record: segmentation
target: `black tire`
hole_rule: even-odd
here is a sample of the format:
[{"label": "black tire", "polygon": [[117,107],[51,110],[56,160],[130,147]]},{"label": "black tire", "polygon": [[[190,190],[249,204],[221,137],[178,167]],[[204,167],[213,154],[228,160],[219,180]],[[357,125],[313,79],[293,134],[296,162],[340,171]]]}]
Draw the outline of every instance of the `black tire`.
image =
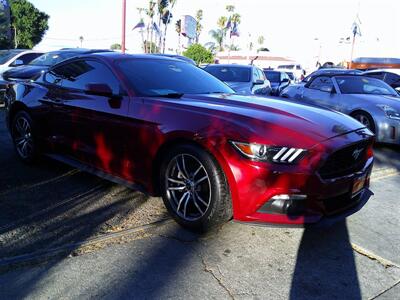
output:
[{"label": "black tire", "polygon": [[[15,115],[12,121],[11,129],[11,133],[15,149],[18,156],[24,163],[31,163],[35,161],[38,157],[38,153],[37,142],[35,138],[34,124],[31,117],[26,111],[18,111]],[[25,145],[25,148],[22,146]]]},{"label": "black tire", "polygon": [[375,133],[375,124],[373,119],[368,113],[360,111],[359,111],[352,113],[352,117],[364,125],[374,133]]},{"label": "black tire", "polygon": [[[184,144],[175,147],[166,154],[161,165],[160,174],[160,183],[162,196],[165,206],[169,212],[178,223],[184,227],[196,231],[205,232],[215,226],[226,222],[232,218],[232,203],[229,188],[225,175],[217,162],[213,156],[198,146],[188,144]],[[186,193],[186,198],[181,198]],[[189,175],[183,177],[184,173]],[[169,190],[171,189],[180,189],[178,190]],[[181,205],[182,201],[186,202]],[[183,179],[187,177],[190,179]]]}]

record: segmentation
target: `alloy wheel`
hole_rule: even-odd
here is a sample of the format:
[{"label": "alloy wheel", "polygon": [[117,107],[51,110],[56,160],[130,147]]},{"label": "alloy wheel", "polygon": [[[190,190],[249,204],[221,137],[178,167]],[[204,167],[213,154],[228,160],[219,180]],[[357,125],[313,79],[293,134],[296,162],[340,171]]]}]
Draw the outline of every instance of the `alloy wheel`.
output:
[{"label": "alloy wheel", "polygon": [[19,116],[16,120],[14,124],[13,133],[13,137],[16,149],[18,153],[23,159],[27,159],[31,157],[34,152],[34,147],[32,133],[32,129],[30,124],[28,120],[23,116]]},{"label": "alloy wheel", "polygon": [[195,221],[203,217],[206,213],[210,205],[212,192],[210,178],[203,164],[198,159],[191,155],[187,154],[179,154],[170,161],[167,168],[165,183],[167,198],[175,212],[179,217],[187,221]]},{"label": "alloy wheel", "polygon": [[353,117],[366,127],[372,130],[373,128],[370,120],[366,115],[362,114],[357,114]]}]

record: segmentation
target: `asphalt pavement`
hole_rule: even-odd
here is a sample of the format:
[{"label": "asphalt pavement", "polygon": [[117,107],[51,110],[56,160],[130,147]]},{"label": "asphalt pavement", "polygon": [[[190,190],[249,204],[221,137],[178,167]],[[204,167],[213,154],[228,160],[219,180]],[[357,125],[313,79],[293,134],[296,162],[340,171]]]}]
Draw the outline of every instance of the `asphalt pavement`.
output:
[{"label": "asphalt pavement", "polygon": [[13,150],[11,142],[4,125],[4,114],[0,109],[0,299],[22,299],[94,298],[111,299],[142,298],[157,299],[165,298],[282,299],[400,299],[400,190],[400,150],[396,147],[376,146],[376,159],[371,188],[375,194],[363,209],[345,221],[324,229],[297,229],[258,227],[230,222],[205,235],[192,234],[169,220],[160,198],[150,198],[142,194],[46,159],[35,165],[27,166],[19,162]]}]

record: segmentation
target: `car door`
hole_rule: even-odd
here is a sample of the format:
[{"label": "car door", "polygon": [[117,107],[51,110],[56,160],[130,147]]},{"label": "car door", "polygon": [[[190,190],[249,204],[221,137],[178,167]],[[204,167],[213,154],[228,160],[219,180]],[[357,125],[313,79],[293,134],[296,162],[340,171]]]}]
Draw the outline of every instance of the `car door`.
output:
[{"label": "car door", "polygon": [[327,76],[318,76],[311,81],[305,85],[303,92],[302,98],[303,102],[314,105],[316,105],[333,109],[337,109],[338,104],[337,101],[337,94],[333,82],[331,78]]},{"label": "car door", "polygon": [[252,94],[257,95],[268,95],[270,92],[269,87],[266,81],[266,78],[263,72],[257,68],[253,67],[252,69],[253,85],[252,90]]},{"label": "car door", "polygon": [[[60,73],[63,77],[61,85],[63,90],[62,97],[62,102],[57,111],[61,118],[58,123],[61,129],[59,139],[65,148],[64,153],[104,171],[118,176],[123,172],[122,159],[125,155],[127,137],[124,133],[129,125],[127,115],[130,101],[116,76],[109,67],[102,62],[94,59],[77,59],[62,66]],[[109,87],[110,93],[104,93],[100,90],[96,91],[90,87],[98,87],[105,86]]]}]

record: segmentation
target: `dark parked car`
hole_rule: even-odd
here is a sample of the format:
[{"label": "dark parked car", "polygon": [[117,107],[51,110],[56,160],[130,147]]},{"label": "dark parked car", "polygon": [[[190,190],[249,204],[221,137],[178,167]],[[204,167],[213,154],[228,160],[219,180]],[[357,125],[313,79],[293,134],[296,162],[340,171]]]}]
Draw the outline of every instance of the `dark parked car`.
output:
[{"label": "dark parked car", "polygon": [[204,67],[204,70],[224,82],[232,88],[236,93],[244,95],[256,95],[265,96],[270,95],[271,91],[271,86],[270,82],[266,78],[263,71],[257,67],[252,65],[244,65],[222,64],[211,64]]},{"label": "dark parked car", "polygon": [[144,191],[152,195],[161,195],[168,210],[179,223],[186,227],[203,230],[232,218],[245,222],[302,225],[342,218],[360,209],[371,196],[368,187],[373,160],[372,150],[373,136],[362,124],[343,114],[274,99],[240,96],[225,84],[198,67],[175,59],[146,55],[125,55],[114,53],[103,53],[77,57],[61,63],[44,72],[35,82],[18,82],[8,89],[7,123],[18,155],[24,162],[31,162],[41,153],[110,180]]},{"label": "dark parked car", "polygon": [[41,72],[46,70],[50,67],[62,61],[75,56],[85,54],[89,54],[99,52],[110,52],[110,50],[88,49],[72,48],[69,48],[56,51],[49,52],[42,55],[33,60],[29,64],[22,66],[13,68],[3,73],[3,78],[8,81],[19,80],[27,80],[32,79],[38,76]]},{"label": "dark parked car", "polygon": [[359,75],[363,73],[362,71],[353,69],[332,68],[331,68],[323,68],[315,71],[310,74],[304,78],[300,83],[304,84],[312,80],[316,77],[321,75],[325,75],[327,76],[344,74],[355,75]]},{"label": "dark parked car", "polygon": [[153,55],[162,56],[172,58],[178,59],[184,61],[193,65],[196,65],[195,61],[187,57],[179,55],[173,54],[151,54]]},{"label": "dark parked car", "polygon": [[364,72],[363,75],[370,77],[376,78],[384,81],[399,92],[400,92],[400,69],[375,69],[377,70],[372,70]]},{"label": "dark parked car", "polygon": [[326,74],[315,77],[304,85],[300,86],[290,86],[281,92],[281,96],[293,99],[301,103],[315,105],[336,110],[349,115],[358,120],[376,134],[376,141],[385,143],[400,144],[400,97],[394,89],[381,80],[364,76],[344,74],[328,75],[324,75]]},{"label": "dark parked car", "polygon": [[267,79],[270,81],[271,85],[271,95],[274,95],[279,96],[280,92],[290,84],[291,80],[287,73],[282,71],[280,71],[268,70],[264,69],[264,73]]}]

